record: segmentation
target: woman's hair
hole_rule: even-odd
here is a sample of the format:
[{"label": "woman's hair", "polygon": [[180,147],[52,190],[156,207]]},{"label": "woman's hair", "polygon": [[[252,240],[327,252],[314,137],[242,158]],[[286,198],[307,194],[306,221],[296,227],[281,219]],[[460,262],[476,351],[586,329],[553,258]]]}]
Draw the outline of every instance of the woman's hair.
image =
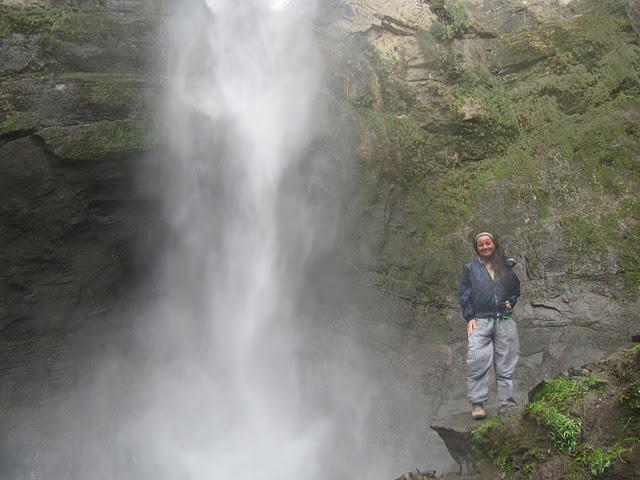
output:
[{"label": "woman's hair", "polygon": [[506,256],[495,235],[489,232],[481,232],[476,235],[473,240],[473,247],[475,252],[479,255],[477,244],[477,239],[482,236],[489,236],[493,241],[495,248],[493,252],[490,257],[493,267],[498,274],[501,274],[505,272],[507,268],[506,265]]}]

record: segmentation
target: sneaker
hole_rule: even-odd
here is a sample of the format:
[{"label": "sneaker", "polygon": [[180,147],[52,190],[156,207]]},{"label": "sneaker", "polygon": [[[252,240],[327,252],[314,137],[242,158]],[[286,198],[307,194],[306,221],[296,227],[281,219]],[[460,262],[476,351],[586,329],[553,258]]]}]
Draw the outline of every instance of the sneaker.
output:
[{"label": "sneaker", "polygon": [[476,420],[484,419],[486,416],[486,414],[482,403],[476,403],[472,404],[472,412],[471,414],[473,419]]}]

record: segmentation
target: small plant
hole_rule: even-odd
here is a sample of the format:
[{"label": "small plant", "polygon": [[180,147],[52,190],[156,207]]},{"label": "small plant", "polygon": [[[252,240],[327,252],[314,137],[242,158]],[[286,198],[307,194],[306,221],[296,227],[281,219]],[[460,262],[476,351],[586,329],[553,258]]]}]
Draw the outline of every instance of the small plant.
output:
[{"label": "small plant", "polygon": [[472,437],[475,442],[482,443],[486,439],[486,435],[491,431],[499,424],[501,420],[501,416],[497,416],[485,421],[484,421],[477,426],[472,429],[471,432]]},{"label": "small plant", "polygon": [[538,424],[546,428],[549,435],[554,441],[558,449],[564,452],[571,452],[575,450],[580,432],[582,428],[582,421],[578,418],[572,416],[561,412],[553,406],[543,401],[536,401],[527,405],[526,412],[534,418]]},{"label": "small plant", "polygon": [[630,452],[631,448],[626,448],[619,444],[615,444],[610,450],[604,450],[594,445],[586,443],[580,447],[580,451],[576,457],[576,461],[581,464],[586,468],[594,475],[600,475],[610,466],[615,459],[620,457],[622,454]]},{"label": "small plant", "polygon": [[427,64],[444,72],[448,75],[453,75],[457,66],[460,61],[459,55],[448,45],[443,44],[439,42],[436,35],[430,31],[420,30],[416,32],[416,38],[418,46]]},{"label": "small plant", "polygon": [[437,38],[444,41],[449,41],[462,36],[468,28],[470,17],[468,11],[463,5],[456,2],[441,0],[432,0],[431,5],[432,11],[438,16],[438,20],[433,23],[431,27],[431,33]]},{"label": "small plant", "polygon": [[625,361],[629,361],[628,362],[636,360],[639,355],[640,357],[640,343],[638,343],[627,349],[623,349],[623,354]]},{"label": "small plant", "polygon": [[546,457],[542,449],[538,447],[533,447],[526,451],[526,452],[523,456],[523,465],[522,469],[524,473],[529,474],[534,469],[536,465],[544,461]]},{"label": "small plant", "polygon": [[640,411],[640,379],[628,385],[630,386],[619,396],[618,401],[620,405],[631,410]]},{"label": "small plant", "polygon": [[581,399],[588,391],[600,388],[606,383],[605,379],[594,374],[590,374],[573,380],[561,379],[551,379],[545,380],[543,387],[534,395],[533,401],[545,401],[557,408],[560,408],[564,402],[570,399],[577,400]]},{"label": "small plant", "polygon": [[622,362],[614,370],[614,375],[619,382],[631,384],[635,383],[635,381],[639,379],[637,371],[640,366],[640,343],[626,349],[622,349],[623,357]]}]

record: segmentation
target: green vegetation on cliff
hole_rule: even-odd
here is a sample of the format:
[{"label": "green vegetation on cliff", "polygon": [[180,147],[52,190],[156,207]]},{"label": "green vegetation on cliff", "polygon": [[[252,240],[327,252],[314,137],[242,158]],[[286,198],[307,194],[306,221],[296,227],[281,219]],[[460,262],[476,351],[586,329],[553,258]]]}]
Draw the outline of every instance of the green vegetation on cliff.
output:
[{"label": "green vegetation on cliff", "polygon": [[100,46],[108,49],[115,43],[122,47],[124,41],[129,41],[128,48],[119,52],[120,55],[135,55],[137,50],[135,43],[148,40],[148,36],[154,29],[151,22],[145,22],[134,16],[116,15],[104,8],[90,6],[73,8],[69,7],[18,6],[0,5],[0,37],[8,38],[16,34],[24,36],[35,36],[41,47],[53,54],[63,52],[59,50],[69,46],[61,42],[71,42],[75,44],[86,44]]},{"label": "green vegetation on cliff", "polygon": [[[383,272],[387,289],[417,304],[442,305],[455,287],[460,258],[468,256],[467,239],[471,231],[488,227],[521,239],[537,237],[555,243],[569,261],[566,274],[581,275],[580,256],[588,254],[592,262],[589,268],[603,276],[624,278],[627,294],[636,297],[640,291],[640,202],[637,191],[640,180],[640,130],[640,47],[621,1],[583,0],[573,8],[581,14],[534,22],[485,40],[486,57],[465,58],[463,32],[474,32],[468,25],[482,20],[471,18],[451,2],[430,2],[441,23],[449,27],[444,33],[426,29],[415,34],[426,63],[438,80],[419,88],[430,99],[417,101],[403,116],[371,108],[360,108],[361,125],[375,133],[374,161],[365,166],[381,175],[372,189],[374,197],[384,198],[397,221],[387,230],[379,251],[377,270]],[[534,254],[530,274],[536,275]]]},{"label": "green vegetation on cliff", "polygon": [[151,127],[143,128],[141,122],[131,123],[120,120],[87,124],[75,127],[50,127],[37,132],[52,149],[56,155],[69,160],[95,159],[114,155],[139,151],[151,145],[153,141],[150,136]]},{"label": "green vegetation on cliff", "polygon": [[115,12],[105,7],[91,6],[76,7],[62,6],[14,6],[0,5],[0,41],[7,52],[5,63],[0,69],[0,136],[34,134],[46,142],[50,151],[66,159],[100,158],[136,152],[155,145],[147,100],[150,85],[149,66],[153,57],[151,43],[154,38],[157,19],[151,13]]}]

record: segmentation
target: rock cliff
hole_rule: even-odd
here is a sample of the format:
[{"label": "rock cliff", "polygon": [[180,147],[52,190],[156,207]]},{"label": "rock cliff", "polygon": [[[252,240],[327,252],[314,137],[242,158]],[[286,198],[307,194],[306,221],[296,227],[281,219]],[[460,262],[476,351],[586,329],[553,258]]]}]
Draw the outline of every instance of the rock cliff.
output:
[{"label": "rock cliff", "polygon": [[[522,339],[521,391],[562,367],[590,362],[612,351],[634,332],[638,305],[638,206],[634,192],[638,184],[638,48],[631,15],[634,7],[629,2],[553,1],[431,1],[379,6],[376,14],[361,17],[362,3],[345,1],[346,43],[353,47],[341,50],[346,71],[339,94],[351,109],[358,132],[359,178],[354,232],[357,246],[349,258],[382,291],[404,308],[404,314],[392,319],[406,331],[408,355],[424,365],[435,364],[454,378],[454,388],[443,393],[443,410],[463,398],[464,325],[456,304],[456,279],[463,262],[471,257],[470,234],[479,229],[495,230],[510,253],[516,256],[524,293],[516,310]],[[436,359],[428,352],[434,342],[448,351]],[[433,378],[433,372],[425,368],[423,379]]]},{"label": "rock cliff", "polygon": [[154,144],[147,98],[152,95],[154,82],[150,76],[153,56],[151,48],[159,16],[140,2],[0,2],[0,399],[0,426],[4,433],[0,442],[0,476],[11,475],[5,468],[15,460],[4,457],[18,453],[18,448],[4,444],[12,436],[14,427],[26,425],[22,414],[39,405],[61,402],[77,382],[82,362],[91,362],[104,350],[107,338],[128,326],[108,321],[108,314],[123,300],[140,294],[131,289],[137,275],[146,268],[147,257],[141,254],[147,241],[147,230],[158,210],[152,205],[138,167]]}]

